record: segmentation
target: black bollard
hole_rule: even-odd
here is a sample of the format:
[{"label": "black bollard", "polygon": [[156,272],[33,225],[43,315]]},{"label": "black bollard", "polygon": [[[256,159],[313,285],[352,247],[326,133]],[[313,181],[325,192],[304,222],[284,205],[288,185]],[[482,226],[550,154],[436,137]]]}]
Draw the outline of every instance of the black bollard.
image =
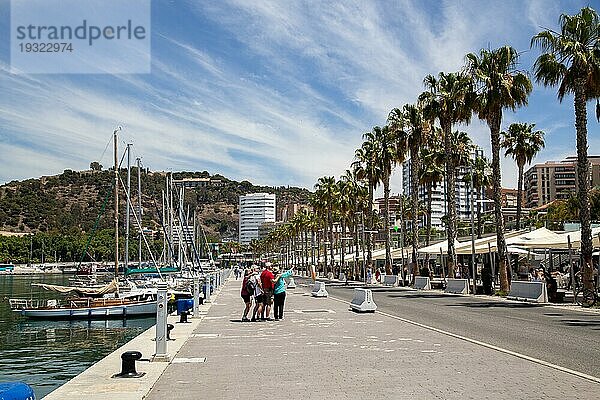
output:
[{"label": "black bollard", "polygon": [[122,364],[121,372],[112,376],[114,378],[138,378],[144,376],[145,372],[140,373],[136,372],[135,365],[136,360],[140,360],[142,356],[141,352],[137,351],[128,351],[121,354]]},{"label": "black bollard", "polygon": [[[170,334],[170,332],[174,329],[174,325],[172,324],[167,324],[167,340],[174,340],[176,339],[171,339]],[[183,313],[182,312],[182,317],[185,314],[187,316],[187,312]],[[186,318],[186,323],[187,321],[187,317]]]},{"label": "black bollard", "polygon": [[180,314],[180,319],[179,323],[188,323],[188,311],[182,311]]}]

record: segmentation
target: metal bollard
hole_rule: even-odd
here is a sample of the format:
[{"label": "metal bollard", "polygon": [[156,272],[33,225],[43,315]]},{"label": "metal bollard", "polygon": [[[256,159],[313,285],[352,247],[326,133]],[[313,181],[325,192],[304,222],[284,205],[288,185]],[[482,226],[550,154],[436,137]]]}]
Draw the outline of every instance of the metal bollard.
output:
[{"label": "metal bollard", "polygon": [[141,359],[142,355],[140,351],[128,351],[121,354],[122,363],[121,372],[112,376],[114,378],[137,378],[141,377],[145,375],[145,373],[138,373],[135,368],[135,362]]},{"label": "metal bollard", "polygon": [[210,286],[210,278],[208,275],[205,279],[205,300],[203,300],[207,303],[210,303],[211,300],[210,299],[211,290]]},{"label": "metal bollard", "polygon": [[[179,323],[188,323],[188,311],[182,311],[180,314],[180,319]],[[170,324],[168,324],[167,327],[167,335],[168,333],[168,328]],[[169,340],[168,338],[167,340]]]},{"label": "metal bollard", "polygon": [[[167,341],[174,340],[176,339],[172,339],[170,336],[171,331],[174,329],[174,325],[172,324],[167,324]],[[182,313],[182,315],[186,314],[186,321],[184,322],[187,322],[187,311],[186,313]]]},{"label": "metal bollard", "polygon": [[156,349],[154,357],[154,361],[168,361],[169,358],[167,352],[167,284],[162,282],[158,284],[157,303],[156,330]]},{"label": "metal bollard", "polygon": [[194,298],[193,296],[194,301],[193,310],[193,317],[195,318],[199,317],[200,294],[200,287],[199,278],[197,277],[195,278],[194,279]]}]

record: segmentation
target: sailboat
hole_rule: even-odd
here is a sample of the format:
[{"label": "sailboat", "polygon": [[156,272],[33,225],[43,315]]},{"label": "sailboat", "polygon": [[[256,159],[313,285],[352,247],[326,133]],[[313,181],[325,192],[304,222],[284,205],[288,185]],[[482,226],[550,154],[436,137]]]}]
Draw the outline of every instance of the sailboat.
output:
[{"label": "sailboat", "polygon": [[115,208],[115,262],[114,269],[115,277],[112,282],[102,288],[80,288],[52,285],[42,285],[43,289],[50,290],[69,296],[62,299],[41,300],[29,299],[9,299],[10,308],[21,315],[32,318],[57,319],[92,318],[121,318],[156,314],[156,302],[153,296],[145,291],[132,291],[119,297],[118,275],[119,271],[119,237],[118,232],[119,228],[118,211],[119,187],[117,141],[117,132],[121,130],[120,127],[113,132],[114,146],[114,168],[115,180],[114,184]]}]

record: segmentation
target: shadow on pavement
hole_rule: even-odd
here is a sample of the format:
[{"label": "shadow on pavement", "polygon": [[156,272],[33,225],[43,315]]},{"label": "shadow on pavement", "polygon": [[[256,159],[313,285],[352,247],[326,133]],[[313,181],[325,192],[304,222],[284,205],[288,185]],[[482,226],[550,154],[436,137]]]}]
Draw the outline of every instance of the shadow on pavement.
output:
[{"label": "shadow on pavement", "polygon": [[562,322],[569,326],[593,327],[600,327],[600,320],[564,320],[560,321]]},{"label": "shadow on pavement", "polygon": [[445,306],[452,307],[459,307],[482,308],[534,308],[543,307],[542,305],[529,303],[519,303],[497,302],[482,302],[480,303],[466,303],[448,304]]},{"label": "shadow on pavement", "polygon": [[394,298],[425,298],[429,299],[438,298],[444,298],[448,299],[452,297],[442,294],[437,294],[415,293],[407,293],[405,294],[387,295],[387,297]]}]

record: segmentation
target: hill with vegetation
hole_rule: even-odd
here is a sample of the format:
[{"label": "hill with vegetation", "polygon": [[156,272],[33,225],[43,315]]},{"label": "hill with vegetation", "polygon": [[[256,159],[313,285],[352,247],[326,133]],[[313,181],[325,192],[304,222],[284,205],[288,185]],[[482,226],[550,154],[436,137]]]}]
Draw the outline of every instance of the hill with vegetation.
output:
[{"label": "hill with vegetation", "polygon": [[[66,240],[77,245],[67,247],[81,247],[92,230],[99,236],[109,238],[114,227],[114,205],[113,186],[114,174],[112,170],[102,170],[100,164],[92,163],[92,169],[84,171],[65,170],[62,174],[21,181],[12,181],[0,187],[0,230],[5,232],[30,233],[45,237],[48,242]],[[174,180],[189,178],[209,178],[217,183],[185,190],[184,209],[192,217],[195,210],[197,220],[202,226],[209,241],[215,242],[237,238],[239,214],[239,195],[261,192],[276,193],[279,214],[285,203],[307,203],[310,193],[307,189],[295,187],[282,187],[257,186],[247,181],[238,182],[217,174],[212,175],[208,172],[184,172],[173,172]],[[167,173],[150,171],[142,169],[141,174],[143,226],[161,233],[162,203],[162,194],[165,189]],[[23,238],[9,237],[0,242],[0,260],[14,257],[15,251],[20,254],[28,249],[18,251],[6,242],[23,242]],[[137,205],[137,170],[133,167],[131,176],[132,200]],[[125,212],[125,195],[122,189],[119,204],[122,231]],[[71,259],[78,250],[72,249],[63,251],[65,259]],[[106,250],[98,253],[101,259],[104,253],[110,253],[109,243],[105,243]],[[125,182],[126,170],[121,170],[120,177]]]}]

